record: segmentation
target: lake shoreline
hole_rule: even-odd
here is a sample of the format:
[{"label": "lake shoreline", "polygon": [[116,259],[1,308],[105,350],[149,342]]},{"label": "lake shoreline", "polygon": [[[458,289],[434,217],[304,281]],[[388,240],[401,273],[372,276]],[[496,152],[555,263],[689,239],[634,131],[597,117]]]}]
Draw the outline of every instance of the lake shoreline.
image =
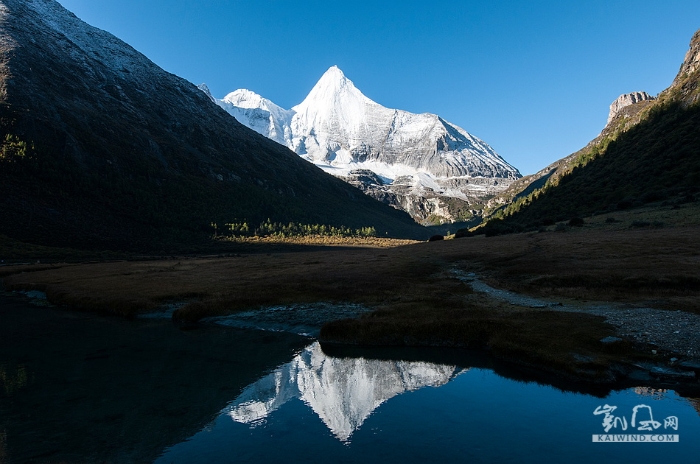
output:
[{"label": "lake shoreline", "polygon": [[[202,319],[227,317],[248,313],[249,323],[262,308],[325,304],[331,308],[320,329],[319,339],[325,342],[372,346],[448,346],[487,350],[493,356],[529,367],[533,366],[584,382],[613,383],[640,370],[665,382],[693,383],[683,375],[697,374],[697,320],[700,310],[700,245],[696,223],[681,223],[661,228],[640,229],[624,226],[639,218],[643,211],[619,212],[615,223],[608,222],[606,216],[587,218],[584,227],[492,237],[473,237],[384,248],[260,247],[253,252],[230,255],[185,256],[126,261],[36,264],[0,268],[5,288],[11,291],[45,291],[49,302],[76,310],[117,315],[128,318],[172,308],[168,315],[182,327],[195,327]],[[333,315],[333,304],[369,308],[364,314]],[[463,276],[472,275],[489,289],[477,288]],[[516,299],[495,298],[499,293],[517,295]],[[605,310],[590,310],[601,301]],[[681,214],[674,210],[663,210],[664,214]],[[695,205],[682,213],[700,209]]]},{"label": "lake shoreline", "polygon": [[[146,317],[139,320],[158,320],[169,323],[171,319],[174,326],[187,331],[205,331],[214,326],[300,336],[319,340],[324,351],[331,356],[381,358],[383,352],[410,358],[411,351],[434,350],[435,356],[426,358],[424,352],[421,359],[441,363],[464,363],[463,359],[470,359],[470,367],[486,367],[508,378],[552,385],[565,391],[596,392],[601,393],[633,387],[641,383],[660,389],[673,389],[685,395],[700,397],[700,384],[698,380],[700,365],[698,358],[687,357],[682,360],[673,357],[673,351],[639,355],[646,347],[642,344],[630,345],[627,340],[618,339],[615,344],[629,351],[608,357],[605,364],[592,364],[593,359],[589,356],[578,355],[564,368],[556,363],[550,365],[547,358],[534,358],[523,353],[508,353],[477,340],[456,343],[454,339],[441,339],[435,335],[423,340],[396,332],[388,335],[378,342],[357,339],[357,331],[350,330],[336,337],[328,336],[328,327],[355,321],[364,317],[372,318],[372,312],[367,308],[350,307],[350,313],[342,314],[348,305],[316,304],[300,310],[291,306],[296,315],[287,321],[282,306],[243,313],[245,324],[235,324],[237,314],[227,317],[204,319],[198,322],[182,324],[170,316],[163,318]],[[48,306],[57,311],[82,314],[69,307],[55,307],[38,292],[29,292],[29,296],[15,295],[8,298],[21,300],[36,306]],[[97,313],[94,317],[112,319],[109,315],[101,316]],[[276,319],[270,319],[269,313],[275,314]],[[538,311],[545,314],[558,311]],[[337,319],[340,312],[345,318]],[[7,292],[2,297],[8,299]],[[669,359],[677,359],[672,364]]]}]

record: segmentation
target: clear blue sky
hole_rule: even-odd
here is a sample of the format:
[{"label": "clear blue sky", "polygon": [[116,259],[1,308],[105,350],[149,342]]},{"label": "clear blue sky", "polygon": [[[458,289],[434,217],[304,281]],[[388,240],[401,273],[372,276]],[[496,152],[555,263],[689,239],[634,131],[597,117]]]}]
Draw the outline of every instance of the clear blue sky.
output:
[{"label": "clear blue sky", "polygon": [[58,0],[84,21],[115,34],[165,69],[196,84],[206,82],[218,99],[238,88],[249,88],[287,109],[301,101],[328,67],[337,64],[365,95],[384,106],[416,112],[434,112],[485,141],[525,175],[534,172],[584,146],[604,128],[610,103],[622,93],[643,90],[655,95],[672,83],[688,47],[691,36],[700,26],[700,0],[631,1],[556,1],[461,1],[421,0],[383,1],[159,0]]}]

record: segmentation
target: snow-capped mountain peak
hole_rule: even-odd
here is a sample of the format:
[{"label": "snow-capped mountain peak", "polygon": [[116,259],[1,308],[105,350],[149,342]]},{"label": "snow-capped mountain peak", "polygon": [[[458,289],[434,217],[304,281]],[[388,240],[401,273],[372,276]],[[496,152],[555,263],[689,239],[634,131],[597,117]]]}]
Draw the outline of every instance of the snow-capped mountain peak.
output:
[{"label": "snow-capped mountain peak", "polygon": [[[400,110],[387,108],[366,97],[336,65],[326,71],[303,101],[289,110],[284,110],[270,101],[248,90],[238,90],[216,102],[245,125],[288,147],[307,160],[312,162],[328,173],[348,179],[360,171],[370,171],[381,178],[383,191],[389,189],[398,178],[402,186],[411,185],[410,191],[401,186],[400,192],[370,192],[362,186],[363,190],[392,205],[406,210],[420,221],[434,214],[450,219],[436,199],[428,205],[424,200],[435,195],[459,199],[464,202],[503,190],[514,180],[520,177],[520,173],[503,159],[486,143],[457,126],[431,113],[415,114]],[[417,204],[414,199],[422,206],[414,210],[411,205]],[[410,199],[406,202],[398,200],[399,196]]]},{"label": "snow-capped mountain peak", "polygon": [[362,93],[344,74],[337,66],[332,66],[323,75],[307,96],[302,103],[291,109],[297,113],[301,113],[310,108],[317,109],[348,109],[349,105],[355,106],[367,104],[376,104],[362,94]]},{"label": "snow-capped mountain peak", "polygon": [[215,102],[238,120],[243,122],[250,128],[276,141],[281,144],[286,145],[286,140],[290,137],[289,130],[289,123],[293,112],[284,109],[256,93],[246,89],[239,89],[228,94],[221,100],[215,100]]},{"label": "snow-capped mountain peak", "polygon": [[291,120],[291,140],[287,140],[287,145],[299,154],[316,163],[337,165],[353,162],[352,148],[369,140],[374,122],[373,114],[391,112],[366,97],[343,73],[336,65],[327,70],[302,103],[292,108],[294,114]]},{"label": "snow-capped mountain peak", "polygon": [[268,110],[275,109],[283,110],[269,100],[252,91],[245,89],[239,89],[226,95],[223,100],[236,106],[242,108],[260,108]]},{"label": "snow-capped mountain peak", "polygon": [[329,68],[321,77],[315,85],[307,97],[307,99],[312,98],[316,98],[325,96],[329,96],[333,94],[338,93],[347,87],[349,87],[353,90],[359,92],[354,85],[336,65]]}]

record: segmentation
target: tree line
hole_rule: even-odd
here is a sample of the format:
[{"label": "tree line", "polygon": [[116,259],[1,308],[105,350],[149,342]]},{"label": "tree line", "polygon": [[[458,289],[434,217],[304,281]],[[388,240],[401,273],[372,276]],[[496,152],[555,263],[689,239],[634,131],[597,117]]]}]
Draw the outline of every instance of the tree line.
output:
[{"label": "tree line", "polygon": [[377,237],[376,229],[372,226],[355,229],[343,226],[335,226],[320,224],[308,224],[292,222],[285,223],[273,221],[269,218],[255,227],[247,221],[237,221],[226,223],[221,227],[215,223],[211,223],[215,237],[278,237],[282,238],[293,237],[315,236],[336,237]]}]

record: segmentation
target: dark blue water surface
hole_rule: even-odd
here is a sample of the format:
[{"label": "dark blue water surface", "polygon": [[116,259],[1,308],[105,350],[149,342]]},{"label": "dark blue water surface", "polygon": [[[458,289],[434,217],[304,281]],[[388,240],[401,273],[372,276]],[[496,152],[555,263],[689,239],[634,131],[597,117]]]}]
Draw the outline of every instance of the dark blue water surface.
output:
[{"label": "dark blue water surface", "polygon": [[[643,381],[636,387],[615,392],[539,377],[533,383],[533,374],[463,350],[356,350],[318,345],[313,339],[292,334],[207,325],[180,327],[167,320],[127,320],[30,305],[20,297],[0,296],[0,463],[144,463],[326,462],[391,463],[435,462],[700,463],[700,401],[679,396],[673,389],[693,398],[692,385],[652,389]],[[678,435],[678,443],[593,443],[593,436],[629,435]],[[677,417],[677,431],[665,422],[668,417]],[[638,432],[640,423],[658,429]],[[604,429],[606,419],[616,428]],[[631,420],[636,406],[635,428]]]},{"label": "dark blue water surface", "polygon": [[[325,355],[318,344],[312,344],[293,359],[244,389],[209,425],[186,441],[166,450],[156,463],[227,462],[536,462],[697,462],[700,457],[700,417],[690,400],[680,397],[672,391],[639,387],[611,393],[602,398],[578,393],[564,392],[554,387],[504,378],[487,369],[429,363],[357,358],[333,358]],[[668,435],[678,435],[678,442],[593,443],[593,435],[602,435],[603,439],[620,434],[655,435],[657,439],[669,439]],[[606,415],[600,411],[609,411],[614,425],[606,434],[603,423]],[[640,406],[635,417],[635,428],[631,424],[634,406]],[[676,416],[677,430],[665,419]],[[643,421],[652,431],[636,430]],[[622,431],[623,417],[628,429]]]}]

